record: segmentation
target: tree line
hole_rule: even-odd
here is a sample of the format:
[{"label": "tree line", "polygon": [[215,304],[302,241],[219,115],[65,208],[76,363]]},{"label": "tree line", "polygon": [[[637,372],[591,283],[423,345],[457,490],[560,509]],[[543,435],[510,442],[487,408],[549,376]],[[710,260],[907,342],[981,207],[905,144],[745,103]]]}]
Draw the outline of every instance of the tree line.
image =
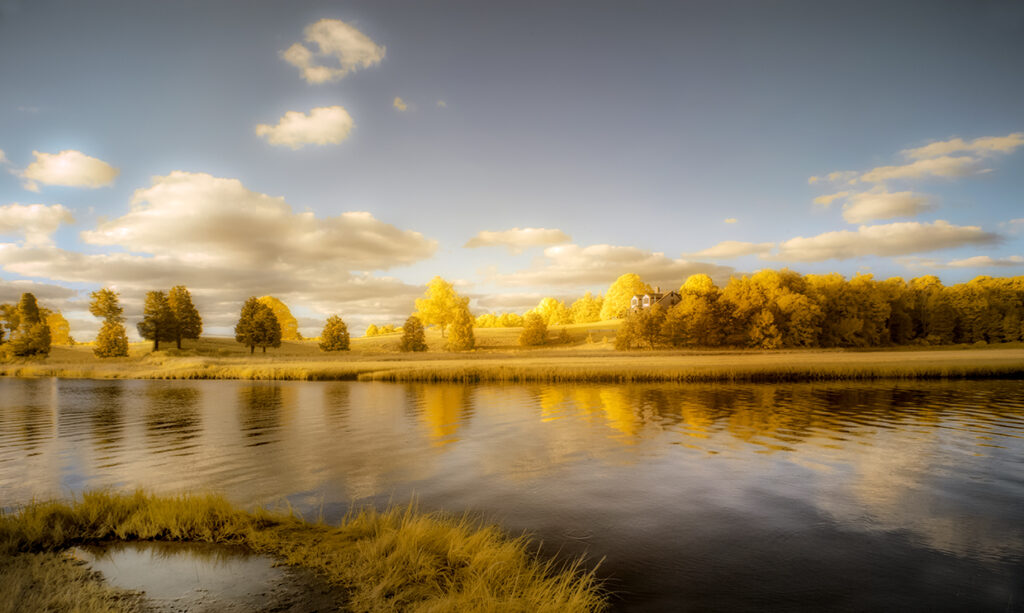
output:
[{"label": "tree line", "polygon": [[945,287],[936,276],[923,276],[907,282],[897,277],[878,282],[869,274],[858,274],[848,280],[839,274],[804,275],[785,269],[761,271],[749,276],[733,277],[724,288],[718,288],[707,275],[693,275],[680,287],[681,302],[668,308],[658,306],[628,312],[616,338],[616,346],[622,350],[643,347],[732,346],[770,349],[788,347],[873,347],[897,345],[924,345],[1013,342],[1024,340],[1024,277],[1007,278],[979,277],[969,282]]},{"label": "tree line", "polygon": [[[631,309],[631,297],[653,291],[637,274],[624,274],[611,284],[604,296],[587,293],[570,304],[549,296],[525,313],[487,313],[473,317],[467,297],[460,296],[452,284],[437,276],[429,282],[423,297],[415,301],[416,310],[401,327],[370,325],[366,336],[401,332],[401,351],[426,351],[424,325],[437,326],[448,350],[461,351],[475,348],[474,327],[522,327],[518,342],[525,347],[548,344],[548,326],[623,319],[616,338],[617,349],[669,347],[868,347],[915,344],[986,343],[1024,341],[1024,277],[996,278],[985,276],[947,287],[935,276],[877,281],[870,274],[858,274],[848,280],[840,274],[804,275],[783,268],[730,279],[724,288],[717,287],[707,275],[691,275],[678,290],[682,300],[672,306]],[[0,304],[0,354],[8,356],[46,356],[52,344],[73,344],[67,322],[60,313],[41,307],[32,293],[24,293],[17,304]],[[183,339],[197,340],[202,332],[202,320],[185,285],[147,293],[137,333],[159,350],[161,342],[174,342],[180,350]],[[234,338],[254,353],[256,348],[280,347],[282,340],[302,340],[297,321],[283,302],[271,296],[251,297],[242,306]],[[106,288],[91,292],[90,312],[103,321],[92,350],[99,358],[127,356],[128,342],[118,292]],[[323,351],[348,351],[351,337],[340,315],[331,315],[324,326],[319,345]],[[565,328],[557,341],[569,342]]]}]

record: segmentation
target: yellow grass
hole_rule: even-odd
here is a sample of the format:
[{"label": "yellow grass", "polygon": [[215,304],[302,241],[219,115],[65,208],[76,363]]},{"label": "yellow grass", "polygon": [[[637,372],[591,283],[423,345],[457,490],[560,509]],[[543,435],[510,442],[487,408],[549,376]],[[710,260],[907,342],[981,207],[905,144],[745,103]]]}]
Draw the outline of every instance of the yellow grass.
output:
[{"label": "yellow grass", "polygon": [[454,354],[442,350],[444,342],[436,331],[428,331],[429,352],[408,354],[397,352],[399,334],[353,340],[350,352],[323,353],[313,341],[286,342],[279,348],[253,354],[230,339],[207,338],[187,343],[183,351],[173,349],[151,352],[149,343],[132,344],[130,358],[101,359],[94,357],[89,346],[57,347],[46,360],[32,359],[0,364],[0,376],[88,378],[306,380],[476,381],[704,382],[721,381],[749,382],[839,380],[886,378],[971,378],[1024,376],[1024,347],[1021,343],[977,347],[903,348],[867,351],[807,349],[803,350],[713,350],[617,352],[604,339],[614,331],[615,322],[567,327],[573,343],[526,350],[514,344],[520,329],[476,329],[480,349]]},{"label": "yellow grass", "polygon": [[[48,610],[43,600],[33,600],[25,581],[49,575],[70,598],[89,597],[112,610],[130,610],[133,601],[121,592],[104,592],[71,564],[60,562],[57,552],[74,545],[116,540],[159,540],[238,544],[277,557],[287,564],[313,569],[329,583],[343,587],[350,596],[349,607],[356,611],[598,611],[607,606],[592,571],[584,571],[579,561],[564,566],[539,560],[526,537],[510,538],[497,529],[467,518],[417,512],[415,505],[392,508],[382,512],[368,509],[350,515],[338,526],[305,521],[293,514],[262,510],[244,512],[217,496],[156,497],[140,493],[130,495],[91,493],[72,503],[53,502],[33,504],[13,514],[0,515],[0,570],[15,568],[0,585],[0,601],[9,603],[16,594],[28,598],[19,610]],[[47,573],[26,573],[23,569],[39,560],[48,567]]]}]

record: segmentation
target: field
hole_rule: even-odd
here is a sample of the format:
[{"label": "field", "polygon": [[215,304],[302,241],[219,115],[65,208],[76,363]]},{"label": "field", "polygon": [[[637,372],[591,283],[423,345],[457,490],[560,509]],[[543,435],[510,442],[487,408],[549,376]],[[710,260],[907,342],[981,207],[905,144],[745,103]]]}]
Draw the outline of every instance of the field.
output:
[{"label": "field", "polygon": [[901,348],[881,350],[671,350],[620,352],[612,349],[617,322],[565,326],[570,342],[525,349],[518,346],[519,328],[476,329],[477,348],[469,352],[444,352],[444,341],[435,330],[428,330],[429,352],[410,354],[398,352],[399,334],[352,339],[351,351],[330,353],[320,351],[315,341],[284,342],[280,348],[249,354],[248,349],[228,338],[208,338],[187,342],[182,350],[172,348],[152,353],[150,343],[132,344],[130,357],[102,360],[93,356],[90,346],[55,347],[45,360],[25,360],[0,364],[0,376],[55,376],[75,378],[330,380],[566,382],[572,381],[615,382],[813,381],[888,378],[1024,377],[1024,345],[1019,343],[999,345]]}]

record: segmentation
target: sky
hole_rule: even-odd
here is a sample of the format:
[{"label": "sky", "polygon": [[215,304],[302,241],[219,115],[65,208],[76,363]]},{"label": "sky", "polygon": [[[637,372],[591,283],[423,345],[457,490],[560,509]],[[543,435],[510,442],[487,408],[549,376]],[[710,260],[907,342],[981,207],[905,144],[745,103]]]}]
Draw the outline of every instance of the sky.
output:
[{"label": "sky", "polygon": [[100,324],[87,311],[90,290],[111,286],[120,292],[131,324],[138,320],[145,291],[188,285],[211,335],[230,335],[245,297],[273,294],[291,306],[305,335],[316,336],[327,314],[341,314],[357,334],[369,323],[402,323],[430,279],[439,274],[472,300],[473,312],[525,311],[546,295],[571,300],[587,291],[603,292],[618,275],[633,271],[661,288],[677,288],[690,274],[707,273],[718,282],[766,268],[910,278],[934,273],[949,285],[983,275],[1024,275],[1024,2],[467,2],[185,1],[180,2],[0,0],[0,303],[32,290],[44,305],[64,312],[78,341],[91,339]]}]

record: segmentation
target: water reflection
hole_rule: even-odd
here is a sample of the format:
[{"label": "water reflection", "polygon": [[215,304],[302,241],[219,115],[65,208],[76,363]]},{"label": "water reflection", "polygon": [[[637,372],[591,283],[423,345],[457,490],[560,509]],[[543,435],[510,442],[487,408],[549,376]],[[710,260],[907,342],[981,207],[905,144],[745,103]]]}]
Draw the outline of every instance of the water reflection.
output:
[{"label": "water reflection", "polygon": [[124,423],[124,409],[122,405],[124,392],[122,382],[116,381],[97,381],[92,386],[92,392],[88,400],[82,403],[87,409],[92,439],[96,452],[102,457],[106,457],[118,448],[123,437]]},{"label": "water reflection", "polygon": [[170,452],[176,455],[187,455],[196,448],[196,440],[201,430],[201,420],[198,409],[201,393],[199,389],[179,386],[169,386],[163,381],[146,382],[145,393],[147,397],[145,423],[150,449],[156,453]]},{"label": "water reflection", "polygon": [[[683,589],[689,601],[721,609],[730,580],[752,595],[785,593],[794,573],[819,576],[828,590],[842,590],[843,577],[880,572],[893,578],[893,599],[900,590],[924,594],[975,593],[1024,595],[1017,570],[1024,558],[1024,383],[1015,381],[775,385],[434,385],[365,383],[68,381],[0,379],[0,488],[5,506],[93,487],[144,488],[159,492],[215,490],[244,505],[272,503],[285,497],[301,511],[337,518],[354,502],[387,503],[417,496],[424,507],[484,512],[512,530],[531,530],[560,550],[609,557],[604,568],[627,584],[640,610],[677,602]],[[927,578],[974,576],[984,590]]]},{"label": "water reflection", "polygon": [[267,437],[272,434],[280,428],[284,404],[282,387],[271,384],[250,384],[239,389],[239,403],[241,418],[241,430],[249,437],[255,439],[250,445],[257,446],[272,442]]},{"label": "water reflection", "polygon": [[468,425],[472,417],[471,388],[463,385],[446,384],[430,385],[408,385],[409,407],[411,414],[417,417],[426,427],[426,431],[434,446],[441,446],[460,441],[457,434],[460,429]]}]

